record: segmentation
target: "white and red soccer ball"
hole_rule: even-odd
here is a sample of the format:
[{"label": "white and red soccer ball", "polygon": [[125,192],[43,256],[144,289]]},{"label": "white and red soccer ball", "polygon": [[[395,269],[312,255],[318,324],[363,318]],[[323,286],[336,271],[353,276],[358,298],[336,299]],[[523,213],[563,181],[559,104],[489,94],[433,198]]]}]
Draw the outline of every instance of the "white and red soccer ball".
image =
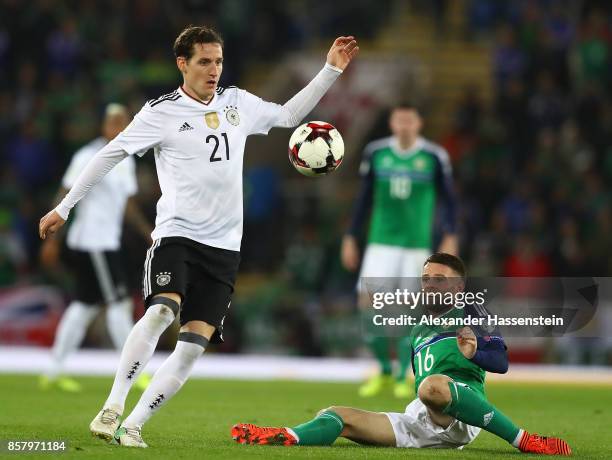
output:
[{"label": "white and red soccer ball", "polygon": [[292,165],[301,173],[307,176],[318,176],[327,174],[335,170],[342,162],[344,155],[344,142],[338,130],[332,125],[328,123],[320,121],[312,121],[299,126],[293,133],[289,141],[289,158]]}]

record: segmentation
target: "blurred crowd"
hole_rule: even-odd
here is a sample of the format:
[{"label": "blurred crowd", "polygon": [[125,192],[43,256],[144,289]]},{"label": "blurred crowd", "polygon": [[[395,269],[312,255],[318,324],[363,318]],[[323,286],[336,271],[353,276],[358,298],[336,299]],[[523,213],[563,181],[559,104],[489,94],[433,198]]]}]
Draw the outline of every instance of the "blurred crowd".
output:
[{"label": "blurred crowd", "polygon": [[494,40],[491,73],[494,80],[494,100],[489,104],[484,103],[477,87],[468,85],[455,112],[454,127],[442,140],[452,157],[461,198],[462,251],[473,275],[536,276],[610,276],[612,272],[612,126],[612,14],[611,4],[603,2],[538,1],[504,2],[473,0],[467,10],[469,29],[474,40]]},{"label": "blurred crowd", "polygon": [[[612,9],[607,2],[550,0],[528,1],[467,0],[465,12],[466,40],[494,42],[491,75],[494,80],[494,100],[485,102],[477,85],[468,84],[454,114],[452,128],[438,139],[451,154],[460,204],[461,251],[473,276],[609,276],[612,272],[612,97]],[[355,31],[365,43],[383,28],[390,12],[367,0],[347,2],[265,1],[265,9],[248,0],[189,0],[29,1],[0,0],[0,269],[0,288],[54,281],[68,287],[71,280],[39,267],[37,222],[51,204],[66,165],[76,149],[98,135],[100,116],[105,104],[112,101],[126,103],[135,114],[146,100],[173,90],[179,81],[170,46],[178,32],[187,24],[210,24],[221,30],[225,40],[225,65],[221,85],[240,84],[250,77],[249,71],[266,73],[269,64],[290,52],[317,46],[340,33]],[[351,353],[360,344],[360,326],[353,312],[355,276],[340,268],[339,239],[346,226],[358,180],[326,200],[304,195],[299,178],[292,178],[293,188],[276,169],[259,166],[245,171],[245,234],[242,268],[231,325],[237,332],[226,350],[240,350],[244,343],[283,347],[283,352],[309,354]],[[158,191],[150,154],[139,161],[140,201],[145,212],[153,219]],[[128,231],[124,237],[135,296],[138,292],[145,243]],[[441,15],[448,1],[425,2],[445,30]]]}]

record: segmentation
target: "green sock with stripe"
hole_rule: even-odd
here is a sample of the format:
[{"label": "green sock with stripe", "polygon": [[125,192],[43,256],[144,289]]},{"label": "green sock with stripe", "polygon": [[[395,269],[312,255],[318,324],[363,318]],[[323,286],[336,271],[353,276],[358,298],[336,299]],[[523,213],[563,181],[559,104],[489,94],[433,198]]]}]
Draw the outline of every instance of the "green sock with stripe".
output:
[{"label": "green sock with stripe", "polygon": [[496,435],[504,439],[510,443],[514,442],[520,430],[508,417],[492,405],[480,394],[466,386],[455,382],[448,382],[451,394],[451,401],[443,411],[444,413],[452,416],[461,421],[470,425],[479,427]]},{"label": "green sock with stripe", "polygon": [[340,435],[343,429],[344,425],[342,418],[334,412],[329,410],[323,412],[312,420],[290,429],[299,437],[298,445],[331,445]]}]

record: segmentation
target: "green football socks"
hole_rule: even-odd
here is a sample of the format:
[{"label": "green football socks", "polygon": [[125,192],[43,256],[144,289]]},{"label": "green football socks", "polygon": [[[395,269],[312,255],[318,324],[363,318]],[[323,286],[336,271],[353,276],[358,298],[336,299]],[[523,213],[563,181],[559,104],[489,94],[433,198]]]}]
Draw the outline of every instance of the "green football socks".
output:
[{"label": "green football socks", "polygon": [[392,375],[392,365],[390,357],[389,344],[389,338],[382,336],[378,336],[366,335],[366,343],[379,363],[381,368],[381,373],[384,375]]},{"label": "green football socks", "polygon": [[520,430],[511,420],[486,400],[483,396],[466,386],[456,382],[448,382],[451,394],[451,401],[443,411],[443,413],[450,415],[461,421],[470,425],[480,427],[502,438],[511,443],[515,440]]},{"label": "green football socks", "polygon": [[323,412],[312,420],[290,429],[299,437],[298,445],[331,445],[340,435],[343,429],[344,425],[342,418],[334,412],[329,410]]},{"label": "green football socks", "polygon": [[399,372],[397,376],[397,382],[405,382],[407,374],[408,369],[411,365],[412,355],[412,337],[410,336],[398,338],[397,343],[397,356],[399,363]]}]

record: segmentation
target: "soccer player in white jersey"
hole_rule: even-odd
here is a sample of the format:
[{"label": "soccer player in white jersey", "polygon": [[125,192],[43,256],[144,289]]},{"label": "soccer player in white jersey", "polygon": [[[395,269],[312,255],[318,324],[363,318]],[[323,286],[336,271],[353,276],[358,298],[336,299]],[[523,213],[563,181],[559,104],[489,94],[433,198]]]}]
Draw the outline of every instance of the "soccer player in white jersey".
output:
[{"label": "soccer player in white jersey", "polygon": [[[75,287],[74,299],[67,308],[58,326],[53,346],[50,366],[40,378],[40,386],[44,389],[55,387],[65,391],[76,392],[82,390],[79,383],[63,374],[65,360],[80,346],[88,327],[99,313],[103,305],[106,305],[106,322],[110,337],[115,347],[121,350],[133,325],[132,315],[133,305],[127,291],[127,285],[120,254],[121,233],[124,218],[148,240],[150,240],[151,225],[145,220],[132,197],[137,191],[135,160],[129,157],[104,178],[78,205],[75,217],[68,231],[66,244],[69,250],[70,266],[75,277]],[[106,109],[101,131],[102,135],[84,146],[75,153],[63,178],[56,205],[72,186],[82,169],[93,156],[128,125],[130,117],[126,108],[119,104],[109,104]],[[51,270],[56,266],[59,252],[60,238],[50,238],[45,240],[41,248],[41,262]],[[144,389],[147,381],[143,373],[136,385]]]},{"label": "soccer player in white jersey", "polygon": [[[146,256],[143,289],[147,310],[131,331],[123,350],[112,389],[101,410],[89,426],[92,434],[128,446],[147,447],[140,433],[145,422],[181,388],[208,343],[222,340],[223,321],[228,311],[239,261],[243,221],[242,196],[242,166],[246,137],[252,134],[267,134],[272,127],[296,127],[314,107],[358,52],[357,41],[351,36],[337,38],[330,47],[325,65],[310,83],[283,105],[267,102],[240,88],[218,86],[223,66],[223,43],[221,37],[211,28],[190,26],[180,33],[173,46],[177,65],[183,76],[183,83],[176,91],[147,102],[128,127],[92,159],[61,203],[41,219],[39,231],[42,239],[63,225],[70,210],[94,184],[125,157],[143,154],[153,147],[162,196],[157,205],[156,227],[152,235],[154,242]],[[175,350],[160,367],[131,413],[120,422],[129,389],[154,352],[159,337],[178,315],[181,326]]]}]

